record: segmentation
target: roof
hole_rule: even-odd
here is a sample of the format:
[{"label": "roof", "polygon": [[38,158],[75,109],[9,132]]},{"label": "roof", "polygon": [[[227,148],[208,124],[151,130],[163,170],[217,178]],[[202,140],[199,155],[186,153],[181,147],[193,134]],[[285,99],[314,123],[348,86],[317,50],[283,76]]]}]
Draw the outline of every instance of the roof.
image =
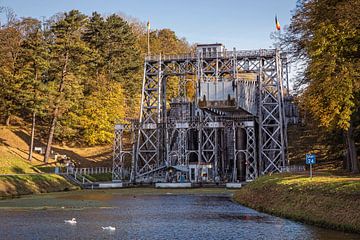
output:
[{"label": "roof", "polygon": [[223,44],[221,43],[212,43],[210,44],[197,44],[196,47],[213,46],[223,46]]}]

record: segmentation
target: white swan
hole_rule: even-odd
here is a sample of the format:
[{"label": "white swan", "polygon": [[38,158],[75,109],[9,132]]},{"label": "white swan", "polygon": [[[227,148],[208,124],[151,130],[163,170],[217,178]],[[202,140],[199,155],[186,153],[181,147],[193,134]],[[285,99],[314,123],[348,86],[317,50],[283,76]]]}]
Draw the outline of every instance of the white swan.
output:
[{"label": "white swan", "polygon": [[116,229],[117,228],[110,226],[106,226],[108,227],[102,227],[103,230],[115,231]]},{"label": "white swan", "polygon": [[72,220],[64,220],[65,223],[74,224],[78,223],[77,222],[75,218],[70,219]]}]

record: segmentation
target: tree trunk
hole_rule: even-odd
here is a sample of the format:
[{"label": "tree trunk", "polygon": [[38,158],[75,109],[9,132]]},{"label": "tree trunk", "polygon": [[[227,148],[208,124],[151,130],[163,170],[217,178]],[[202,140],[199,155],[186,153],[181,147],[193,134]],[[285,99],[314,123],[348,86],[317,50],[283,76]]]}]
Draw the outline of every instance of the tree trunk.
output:
[{"label": "tree trunk", "polygon": [[346,133],[346,142],[349,161],[351,165],[351,169],[352,173],[359,173],[359,163],[357,157],[357,152],[355,144],[355,142],[353,134],[354,132],[353,125],[354,124],[350,123],[350,126],[347,132]]},{"label": "tree trunk", "polygon": [[345,170],[350,172],[351,170],[351,164],[349,152],[347,147],[348,145],[348,140],[346,132],[343,132],[343,138],[345,143],[346,149],[345,154],[344,152],[343,165],[343,169],[345,169]]},{"label": "tree trunk", "polygon": [[10,126],[11,116],[12,115],[8,115],[6,118],[5,124],[6,126]]},{"label": "tree trunk", "polygon": [[52,141],[53,141],[54,131],[55,131],[56,123],[58,115],[58,106],[56,106],[54,111],[50,126],[48,139],[45,152],[44,158],[44,162],[47,163],[48,163],[49,157],[50,157]]},{"label": "tree trunk", "polygon": [[58,91],[60,94],[58,98],[56,99],[55,104],[53,115],[50,126],[48,139],[44,157],[44,162],[47,163],[50,156],[51,148],[52,143],[55,129],[57,120],[59,113],[59,108],[61,100],[61,94],[64,90],[65,84],[65,78],[67,74],[68,56],[69,56],[68,52],[65,53],[65,57],[64,64],[62,70],[62,74]]},{"label": "tree trunk", "polygon": [[31,161],[32,161],[32,157],[34,146],[34,142],[35,128],[36,118],[36,114],[34,110],[33,112],[32,117],[32,121],[31,138],[30,142],[29,153],[28,160]]},{"label": "tree trunk", "polygon": [[[35,84],[34,83],[33,88],[34,96],[33,94],[34,102],[33,107],[32,120],[31,137],[29,151],[28,161],[32,161],[32,158],[34,146],[35,126],[36,122],[36,111],[34,110],[36,103],[36,101],[37,97]],[[35,63],[34,65],[34,69],[35,73],[34,78],[35,83],[37,82],[38,78],[37,67]]]}]

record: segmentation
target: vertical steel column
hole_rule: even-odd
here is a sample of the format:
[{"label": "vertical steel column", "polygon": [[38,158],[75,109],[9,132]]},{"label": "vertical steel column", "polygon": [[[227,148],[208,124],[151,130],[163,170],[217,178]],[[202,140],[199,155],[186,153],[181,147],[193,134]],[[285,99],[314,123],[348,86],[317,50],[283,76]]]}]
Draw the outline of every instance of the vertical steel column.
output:
[{"label": "vertical steel column", "polygon": [[136,156],[136,163],[135,172],[131,175],[139,175],[153,170],[159,166],[160,162],[160,158],[159,153],[161,141],[161,129],[159,129],[161,122],[161,117],[162,103],[161,98],[162,76],[163,78],[161,66],[162,64],[161,56],[155,61],[150,58],[145,60],[144,78],[143,83],[142,96],[140,120]]},{"label": "vertical steel column", "polygon": [[262,135],[263,129],[263,120],[262,107],[263,109],[262,100],[263,96],[262,92],[263,84],[262,85],[263,79],[263,61],[260,55],[258,59],[259,63],[259,69],[257,78],[258,90],[258,97],[257,101],[258,107],[257,109],[258,111],[257,115],[258,119],[258,129],[259,127],[257,143],[258,141],[258,153],[259,169],[261,174],[263,174],[265,167],[265,162],[263,159],[263,133]]},{"label": "vertical steel column", "polygon": [[122,173],[121,175],[123,165],[122,160],[122,151],[123,147],[122,142],[122,137],[124,129],[124,128],[122,125],[118,124],[116,125],[115,126],[115,136],[113,150],[113,160],[112,179],[114,181],[121,181],[122,179]]},{"label": "vertical steel column", "polygon": [[236,182],[237,178],[237,154],[236,137],[236,126],[235,122],[233,122],[232,127],[232,134],[233,150],[233,156],[234,154],[233,165],[232,182]]},{"label": "vertical steel column", "polygon": [[[126,124],[116,124],[115,127],[115,137],[114,146],[113,161],[112,180],[115,181],[123,181],[125,176],[125,172],[127,175],[129,170],[131,169],[125,169],[125,156],[127,156],[131,157],[131,164],[133,164],[134,154],[134,143],[135,139],[134,132],[135,134],[133,123],[132,125]],[[125,132],[129,132],[131,135],[131,148],[129,149],[125,149],[123,140],[124,134]]]},{"label": "vertical steel column", "polygon": [[287,131],[285,120],[284,98],[283,77],[283,68],[281,60],[280,50],[276,48],[276,61],[277,81],[278,85],[276,86],[278,87],[277,92],[278,93],[277,97],[279,104],[279,108],[280,132],[281,154],[281,164],[280,162],[281,170],[282,172],[286,165],[285,152],[287,137],[285,138]]},{"label": "vertical steel column", "polygon": [[[201,99],[200,83],[211,82],[205,92],[207,101],[217,101],[217,96],[209,99],[207,94],[210,94],[210,85],[218,81],[236,81],[235,89],[234,109],[230,110],[220,107],[217,103],[200,106],[196,106],[196,113],[200,113],[199,119],[194,122],[183,119],[182,123],[192,124],[198,131],[198,149],[192,152],[198,151],[198,164],[203,162],[210,163],[214,166],[214,177],[222,166],[222,173],[226,174],[232,170],[232,180],[237,181],[237,170],[238,152],[246,155],[246,180],[255,179],[260,168],[261,174],[280,171],[285,166],[286,140],[286,121],[284,111],[284,97],[282,56],[278,50],[235,51],[232,52],[217,52],[213,54],[203,55],[199,51],[197,56],[191,55],[186,56],[148,57],[145,60],[141,102],[140,121],[138,131],[136,135],[136,147],[133,152],[133,159],[131,177],[133,181],[137,179],[144,179],[151,174],[163,169],[171,157],[170,155],[176,152],[176,161],[169,164],[186,164],[188,132],[186,128],[180,126],[176,128],[171,121],[167,119],[166,98],[166,77],[175,76],[179,78],[179,97],[186,96],[186,75],[196,75],[198,88],[196,92],[197,99]],[[236,149],[236,146],[229,146],[236,143],[236,128],[244,121],[239,118],[251,116],[256,119],[259,127],[255,137],[254,126],[244,127],[247,134],[247,149]],[[115,138],[114,145],[114,169],[119,165],[123,158],[115,153],[120,152],[119,147],[122,143]],[[233,122],[233,132],[224,129],[224,139],[219,141],[219,135],[223,125],[226,121]],[[257,85],[245,75],[245,79],[238,79],[240,73],[249,74],[258,73]],[[227,154],[219,159],[219,142],[226,143]],[[213,86],[216,92],[226,85]],[[221,94],[226,95],[224,87]],[[229,153],[234,151],[234,157]],[[114,175],[114,179],[121,178]]]},{"label": "vertical steel column", "polygon": [[186,160],[187,142],[187,129],[183,128],[180,128],[179,131],[179,143],[178,156],[179,156],[178,160],[177,165],[184,165],[186,164]]},{"label": "vertical steel column", "polygon": [[278,51],[270,58],[261,57],[262,70],[260,76],[260,95],[261,93],[260,102],[260,138],[260,160],[264,165],[263,174],[271,172],[281,172],[283,167],[285,166],[284,145],[283,132],[283,117],[281,93],[280,85],[281,81],[280,66],[280,55]]},{"label": "vertical steel column", "polygon": [[244,124],[246,132],[247,137],[246,148],[246,179],[247,181],[254,180],[258,175],[257,161],[256,154],[256,141],[255,130],[254,125],[255,125],[253,121],[245,121]]}]

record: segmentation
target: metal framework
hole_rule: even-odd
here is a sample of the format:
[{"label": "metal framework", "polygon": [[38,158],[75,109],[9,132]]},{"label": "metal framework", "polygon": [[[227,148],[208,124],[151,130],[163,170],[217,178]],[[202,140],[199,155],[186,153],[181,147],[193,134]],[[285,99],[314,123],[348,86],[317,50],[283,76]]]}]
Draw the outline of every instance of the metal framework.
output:
[{"label": "metal framework", "polygon": [[[177,172],[188,174],[188,180],[198,181],[202,177],[208,181],[230,181],[253,180],[259,175],[274,172],[282,172],[286,164],[286,138],[284,109],[283,82],[282,75],[287,69],[282,66],[285,56],[275,49],[270,50],[205,52],[199,51],[195,54],[170,56],[149,56],[145,58],[140,117],[138,125],[117,125],[115,129],[113,172],[113,180],[129,180],[133,182],[144,181],[166,181],[167,171],[172,167]],[[179,97],[168,106],[166,92],[167,81],[173,78],[179,79]],[[187,79],[196,78],[196,98],[193,103],[186,100],[186,85]],[[124,150],[123,134],[127,129],[134,140],[131,149]],[[125,174],[125,155],[131,156],[130,165],[130,174]],[[190,167],[195,164],[198,171],[202,171],[195,180],[191,175]]]}]

